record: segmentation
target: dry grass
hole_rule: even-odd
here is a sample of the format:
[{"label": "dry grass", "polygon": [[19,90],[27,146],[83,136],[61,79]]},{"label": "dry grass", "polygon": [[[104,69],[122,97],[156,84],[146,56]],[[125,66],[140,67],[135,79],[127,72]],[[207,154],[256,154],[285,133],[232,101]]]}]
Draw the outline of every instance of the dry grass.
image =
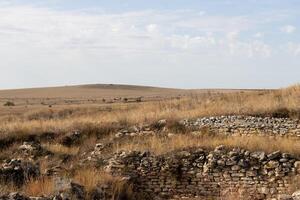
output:
[{"label": "dry grass", "polygon": [[60,144],[44,144],[43,147],[51,152],[55,154],[64,155],[77,155],[79,151],[79,147],[67,147]]},{"label": "dry grass", "polygon": [[300,140],[296,140],[287,138],[271,138],[264,136],[253,136],[249,137],[243,136],[237,136],[233,137],[225,136],[196,136],[189,134],[181,135],[175,135],[170,138],[167,137],[153,136],[146,138],[135,138],[130,140],[130,142],[123,142],[119,144],[115,144],[114,151],[126,150],[130,150],[143,151],[148,150],[158,155],[162,154],[176,150],[186,148],[190,148],[195,147],[207,149],[213,149],[217,146],[224,145],[229,148],[233,148],[237,147],[246,149],[252,151],[259,151],[272,152],[278,150],[296,155],[300,155]]},{"label": "dry grass", "polygon": [[[53,179],[49,178],[39,178],[41,179],[31,181],[24,186],[23,191],[26,195],[31,196],[48,196],[54,193],[55,191],[55,183]],[[9,190],[12,191],[14,190]]]},{"label": "dry grass", "polygon": [[94,190],[96,186],[106,185],[110,187],[112,191],[113,197],[112,199],[119,199],[118,197],[122,196],[126,196],[127,198],[132,196],[132,189],[130,185],[129,185],[119,177],[113,176],[101,170],[98,170],[94,168],[90,168],[86,169],[78,170],[73,178],[74,181],[84,186],[88,193],[90,193]]},{"label": "dry grass", "polygon": [[[167,119],[169,127],[175,128],[174,132],[181,133],[186,132],[175,123],[180,119],[206,116],[231,115],[255,115],[300,118],[300,84],[280,90],[235,92],[227,93],[202,93],[201,95],[194,93],[183,98],[137,103],[119,103],[108,105],[99,105],[76,107],[65,105],[54,109],[46,107],[42,110],[26,112],[21,114],[12,114],[3,116],[0,120],[0,139],[11,137],[22,139],[30,135],[38,135],[47,132],[52,132],[64,134],[70,131],[77,130],[89,136],[83,142],[80,147],[68,147],[58,144],[43,144],[43,147],[52,152],[60,155],[64,154],[76,156],[80,151],[89,152],[101,136],[109,136],[121,127],[144,123],[151,124],[160,119]],[[135,137],[121,143],[115,143],[111,153],[122,150],[136,150],[141,151],[148,150],[158,155],[185,148],[198,148],[213,149],[219,145],[224,145],[229,148],[239,147],[253,151],[260,151],[270,152],[278,150],[300,156],[300,140],[295,140],[291,138],[272,138],[255,135],[250,137],[240,136],[233,137],[207,134],[203,131],[199,135],[187,134],[177,134],[171,137],[158,136],[142,137]],[[106,184],[111,186],[116,197],[123,193],[130,197],[132,189],[119,177],[114,177],[102,171],[92,168],[76,170],[74,177],[75,181],[84,186],[89,193],[98,185]],[[30,196],[51,195],[55,189],[54,180],[46,178],[30,181],[22,190]],[[0,151],[0,157],[5,157],[19,145],[15,142],[8,150]],[[0,186],[0,193],[17,190],[9,186]],[[49,163],[41,163],[41,169],[47,168]],[[71,161],[75,163],[76,158]],[[299,184],[299,179],[295,184]]]},{"label": "dry grass", "polygon": [[[222,93],[218,94],[212,93],[202,94],[201,96],[195,95],[179,99],[167,100],[152,102],[147,102],[136,104],[117,104],[111,105],[109,109],[100,110],[94,109],[94,113],[89,109],[79,111],[78,115],[76,110],[71,116],[64,114],[57,118],[39,117],[27,118],[25,112],[24,117],[16,117],[7,121],[3,119],[0,123],[0,134],[2,137],[11,136],[17,136],[21,137],[30,134],[40,134],[44,132],[50,131],[62,133],[75,129],[83,129],[83,131],[97,132],[101,133],[103,126],[109,126],[113,127],[117,124],[125,126],[132,124],[143,123],[151,123],[159,119],[165,118],[172,120],[176,120],[184,118],[191,118],[203,116],[209,116],[235,114],[258,115],[279,115],[294,117],[299,117],[300,97],[300,86],[296,85],[285,89],[273,91]],[[50,115],[56,116],[60,112],[64,110],[52,111],[44,111],[45,112],[55,112]],[[69,114],[70,109],[65,108]],[[30,116],[35,115],[31,112]]]},{"label": "dry grass", "polygon": [[15,186],[6,184],[0,184],[0,195],[6,195],[12,191],[15,191],[19,189]]},{"label": "dry grass", "polygon": [[98,185],[102,185],[107,183],[111,183],[115,182],[120,181],[118,178],[114,177],[106,172],[91,168],[87,169],[78,170],[73,178],[75,182],[77,182],[80,184],[84,185],[87,191],[91,191]]}]

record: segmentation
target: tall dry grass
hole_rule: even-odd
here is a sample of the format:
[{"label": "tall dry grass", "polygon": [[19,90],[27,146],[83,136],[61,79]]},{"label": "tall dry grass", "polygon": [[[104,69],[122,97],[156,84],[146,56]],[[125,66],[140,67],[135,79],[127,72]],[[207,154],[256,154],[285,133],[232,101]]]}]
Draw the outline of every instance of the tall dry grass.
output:
[{"label": "tall dry grass", "polygon": [[80,184],[84,185],[87,191],[92,191],[97,185],[101,185],[109,183],[120,182],[121,180],[121,179],[117,177],[113,177],[113,176],[103,171],[93,168],[89,168],[87,169],[83,169],[76,171],[76,173],[74,177],[73,176],[74,181]]},{"label": "tall dry grass", "polygon": [[254,135],[250,137],[244,136],[237,136],[233,137],[225,136],[194,135],[188,134],[178,134],[180,135],[175,135],[170,138],[169,137],[153,136],[140,138],[138,137],[131,140],[127,142],[118,143],[114,144],[113,151],[117,152],[121,150],[138,151],[149,151],[154,153],[157,155],[163,154],[180,149],[198,147],[196,148],[212,149],[220,145],[224,145],[228,148],[235,148],[237,147],[246,149],[252,151],[263,151],[268,153],[279,150],[283,152],[290,153],[294,155],[300,155],[300,141],[288,138],[274,137],[271,140],[270,137],[264,136],[256,136]]},{"label": "tall dry grass", "polygon": [[[179,99],[166,100],[154,102],[147,102],[135,104],[121,104],[111,105],[109,109],[89,109],[78,111],[74,111],[75,114],[61,114],[58,118],[53,117],[49,118],[43,117],[48,111],[43,110],[44,114],[36,114],[37,117],[27,117],[26,113],[21,117],[17,116],[13,119],[0,121],[0,137],[15,136],[23,137],[29,134],[39,134],[49,131],[63,133],[76,129],[80,129],[84,132],[96,132],[101,134],[103,126],[113,127],[117,124],[124,126],[140,123],[150,123],[163,118],[175,120],[186,118],[191,118],[205,116],[228,115],[232,114],[243,115],[259,115],[295,117],[300,118],[300,85],[296,85],[288,88],[277,90],[235,92],[231,93],[210,93],[199,95],[192,94],[189,96]],[[70,108],[66,107],[67,112],[70,113]],[[63,109],[54,112],[63,112]],[[30,116],[35,115],[31,112]],[[50,114],[55,116],[55,113]]]},{"label": "tall dry grass", "polygon": [[77,155],[78,153],[80,148],[78,147],[67,147],[60,144],[54,144],[46,143],[48,144],[43,144],[42,147],[55,154],[62,155]]},{"label": "tall dry grass", "polygon": [[133,199],[131,198],[133,194],[133,193],[131,185],[128,185],[128,183],[120,178],[121,177],[113,176],[105,172],[104,171],[93,168],[86,168],[88,169],[83,169],[76,171],[76,173],[73,178],[74,181],[84,186],[88,194],[93,192],[94,189],[98,186],[102,186],[106,185],[106,186],[110,187],[113,196],[112,199],[120,199],[120,197],[126,199]]},{"label": "tall dry grass", "polygon": [[[56,189],[54,180],[52,178],[48,178],[42,177],[42,178],[35,180],[33,180],[29,182],[25,185],[24,186],[22,190],[24,193],[25,194],[29,196],[36,196],[34,197],[43,196],[47,196],[51,195],[55,192],[55,188]],[[15,190],[11,190],[9,191],[13,191]]]}]

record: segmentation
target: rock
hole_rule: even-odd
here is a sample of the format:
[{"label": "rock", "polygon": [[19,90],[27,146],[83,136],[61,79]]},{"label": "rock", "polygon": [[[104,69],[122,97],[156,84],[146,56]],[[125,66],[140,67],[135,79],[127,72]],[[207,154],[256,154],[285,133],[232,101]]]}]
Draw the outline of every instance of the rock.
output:
[{"label": "rock", "polygon": [[129,126],[128,132],[134,133],[138,133],[139,132],[139,128],[136,126],[131,126],[130,128]]},{"label": "rock", "polygon": [[271,160],[271,161],[268,162],[264,167],[267,169],[274,169],[278,167],[279,165],[280,164],[276,161]]},{"label": "rock", "polygon": [[297,191],[292,194],[293,200],[300,200],[300,190],[298,191]]},{"label": "rock", "polygon": [[36,141],[32,141],[34,142],[25,142],[18,148],[21,153],[26,156],[40,156],[44,154],[42,153],[46,153],[43,149],[40,143]]},{"label": "rock", "polygon": [[284,194],[280,194],[279,196],[278,194],[277,200],[293,200],[292,196],[290,195]]},{"label": "rock", "polygon": [[94,151],[91,152],[91,155],[92,157],[96,157],[102,154],[103,149],[104,151],[105,145],[101,143],[99,143],[95,145]]},{"label": "rock", "polygon": [[272,153],[267,156],[268,158],[268,159],[272,160],[277,159],[281,157],[281,152],[280,151],[276,151]]},{"label": "rock", "polygon": [[235,165],[231,167],[231,170],[236,171],[240,170],[242,168],[238,165]]},{"label": "rock", "polygon": [[121,132],[119,132],[115,134],[115,138],[120,138],[125,135]]},{"label": "rock", "polygon": [[266,154],[263,152],[254,152],[249,155],[253,158],[259,159],[258,160],[262,161],[266,158]]},{"label": "rock", "polygon": [[138,135],[136,132],[133,132],[129,134],[131,137],[134,137]]}]

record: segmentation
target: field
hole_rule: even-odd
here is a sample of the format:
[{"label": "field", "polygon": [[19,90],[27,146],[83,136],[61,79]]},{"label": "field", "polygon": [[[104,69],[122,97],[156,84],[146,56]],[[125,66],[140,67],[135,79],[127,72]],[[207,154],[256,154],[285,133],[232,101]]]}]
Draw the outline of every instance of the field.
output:
[{"label": "field", "polygon": [[[300,142],[297,130],[297,124],[300,117],[300,86],[296,85],[276,90],[187,90],[136,86],[114,85],[86,85],[49,88],[6,90],[0,91],[0,157],[2,161],[17,158],[39,164],[39,173],[38,178],[25,179],[21,185],[7,185],[5,179],[0,191],[3,195],[16,190],[29,196],[53,195],[67,186],[58,186],[57,177],[68,180],[72,180],[85,187],[86,195],[91,195],[97,186],[105,184],[111,185],[112,193],[110,199],[123,199],[116,196],[122,194],[128,197],[135,195],[135,188],[123,182],[120,174],[116,175],[107,172],[104,167],[113,154],[124,151],[128,152],[137,151],[149,151],[156,156],[161,156],[184,149],[203,148],[212,151],[216,146],[224,145],[228,148],[241,148],[251,151],[263,151],[267,153],[271,153],[277,150],[291,154],[296,157],[300,156]],[[188,126],[183,125],[182,120],[218,116],[253,116],[260,120],[264,118],[271,119],[288,119],[295,123],[293,135],[288,132],[284,137],[277,135],[268,135],[262,132],[266,129],[258,129],[256,134],[224,135],[205,127],[196,130]],[[95,156],[97,148],[101,149],[101,160],[98,156],[95,162],[89,162],[85,159]],[[95,144],[104,145],[103,149]]]}]

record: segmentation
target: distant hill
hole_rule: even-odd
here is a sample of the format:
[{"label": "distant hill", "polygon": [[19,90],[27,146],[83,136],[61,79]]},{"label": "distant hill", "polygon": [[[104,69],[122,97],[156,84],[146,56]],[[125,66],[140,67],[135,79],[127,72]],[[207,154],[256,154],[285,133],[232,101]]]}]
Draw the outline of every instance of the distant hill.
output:
[{"label": "distant hill", "polygon": [[57,87],[34,88],[22,89],[0,90],[0,98],[106,98],[136,96],[147,96],[145,97],[154,96],[165,96],[188,92],[190,90],[175,89],[154,87],[144,86],[126,85],[108,84],[92,84],[88,85],[67,86]]},{"label": "distant hill", "polygon": [[139,96],[148,97],[153,97],[157,96],[162,97],[174,96],[175,95],[197,93],[197,94],[210,91],[211,92],[224,92],[247,91],[252,91],[254,90],[231,89],[191,89],[193,90],[185,89],[166,88],[146,86],[131,85],[109,84],[89,84],[87,85],[64,86],[58,87],[32,88],[22,89],[0,90],[0,98],[2,99],[19,98],[24,99],[31,98],[29,99],[38,98],[62,98],[75,99],[82,98],[84,99],[89,98],[104,98],[127,97],[135,97]]}]

